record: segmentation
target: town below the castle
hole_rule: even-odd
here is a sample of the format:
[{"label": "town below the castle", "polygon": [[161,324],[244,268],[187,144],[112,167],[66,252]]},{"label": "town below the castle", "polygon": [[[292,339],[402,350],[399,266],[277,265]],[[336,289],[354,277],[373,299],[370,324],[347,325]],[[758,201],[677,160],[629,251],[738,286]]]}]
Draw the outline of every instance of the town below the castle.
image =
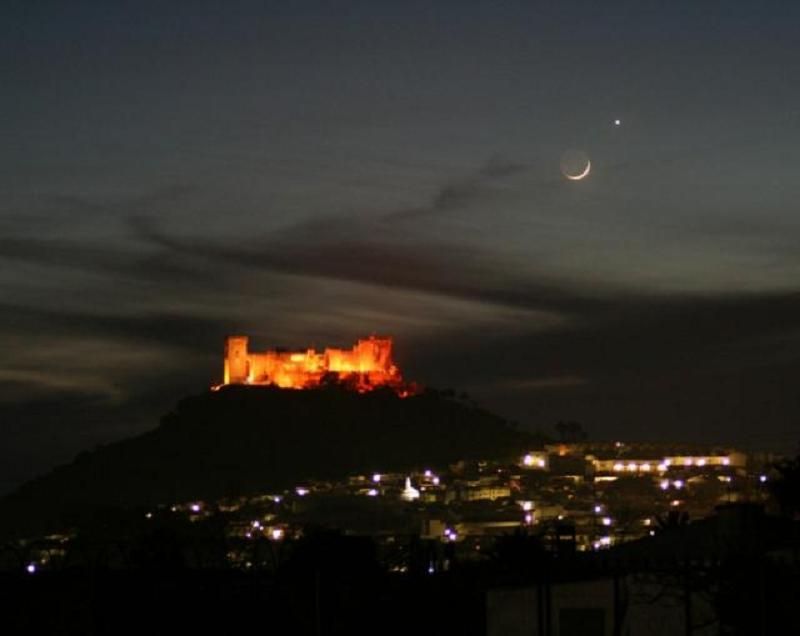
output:
[{"label": "town below the castle", "polygon": [[[545,549],[561,553],[595,552],[656,536],[672,527],[718,515],[721,509],[749,504],[772,506],[768,489],[774,457],[723,448],[620,442],[607,443],[580,442],[551,444],[521,453],[513,462],[491,459],[420,468],[413,472],[357,474],[339,481],[305,481],[290,489],[211,501],[197,500],[166,503],[140,512],[147,523],[180,518],[199,524],[214,519],[223,524],[228,543],[227,566],[244,569],[276,569],[284,545],[302,537],[311,528],[330,527],[346,535],[374,538],[386,570],[401,573],[420,566],[428,575],[448,570],[454,561],[480,561],[491,556],[496,540],[513,534],[537,535]],[[69,532],[30,541],[29,569],[37,571],[57,566],[69,547]]]}]

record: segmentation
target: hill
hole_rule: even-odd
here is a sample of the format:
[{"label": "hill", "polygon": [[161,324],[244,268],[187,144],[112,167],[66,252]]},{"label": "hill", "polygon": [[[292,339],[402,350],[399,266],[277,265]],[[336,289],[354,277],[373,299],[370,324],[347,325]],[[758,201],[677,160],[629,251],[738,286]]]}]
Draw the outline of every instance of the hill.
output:
[{"label": "hill", "polygon": [[441,467],[460,459],[512,457],[537,441],[532,435],[515,430],[508,422],[473,405],[435,391],[401,399],[388,389],[359,394],[336,386],[300,391],[263,387],[232,386],[184,399],[151,432],[79,454],[74,461],[26,484],[0,501],[0,531],[3,535],[36,533],[61,526],[75,515],[105,506],[132,507],[282,490],[309,479],[323,480],[376,471],[398,471],[427,466]]}]

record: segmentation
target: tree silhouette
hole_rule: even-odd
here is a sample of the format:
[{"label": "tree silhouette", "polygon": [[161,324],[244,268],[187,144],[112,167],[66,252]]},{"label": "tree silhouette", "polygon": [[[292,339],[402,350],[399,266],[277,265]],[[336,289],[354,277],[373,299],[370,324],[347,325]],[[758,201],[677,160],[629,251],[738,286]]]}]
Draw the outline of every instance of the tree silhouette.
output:
[{"label": "tree silhouette", "polygon": [[791,518],[797,518],[800,514],[800,456],[793,459],[783,461],[776,464],[775,468],[778,473],[778,477],[769,483],[769,490],[775,498],[779,505],[782,513]]},{"label": "tree silhouette", "polygon": [[688,525],[689,521],[689,516],[686,511],[670,510],[666,516],[657,516],[656,518],[659,528],[664,531],[674,530]]},{"label": "tree silhouette", "polygon": [[589,436],[578,421],[559,421],[555,426],[559,441],[567,443],[585,441]]}]

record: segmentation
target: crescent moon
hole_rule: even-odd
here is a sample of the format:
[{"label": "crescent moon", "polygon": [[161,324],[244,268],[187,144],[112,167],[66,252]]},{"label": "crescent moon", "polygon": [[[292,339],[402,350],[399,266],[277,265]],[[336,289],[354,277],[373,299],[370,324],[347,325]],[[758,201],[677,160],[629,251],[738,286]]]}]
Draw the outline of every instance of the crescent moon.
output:
[{"label": "crescent moon", "polygon": [[571,175],[564,172],[564,176],[568,179],[573,180],[581,180],[587,176],[590,172],[591,168],[591,161],[587,159],[587,164],[585,169],[581,173],[576,175]]}]

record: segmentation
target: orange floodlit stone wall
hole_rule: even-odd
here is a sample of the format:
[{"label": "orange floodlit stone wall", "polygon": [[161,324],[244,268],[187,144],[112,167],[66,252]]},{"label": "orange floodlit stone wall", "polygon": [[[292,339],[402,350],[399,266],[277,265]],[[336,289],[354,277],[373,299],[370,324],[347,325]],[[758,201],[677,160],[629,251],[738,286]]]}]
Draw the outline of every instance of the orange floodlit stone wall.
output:
[{"label": "orange floodlit stone wall", "polygon": [[327,377],[346,384],[360,392],[365,392],[381,386],[388,386],[401,395],[408,395],[414,392],[412,385],[406,384],[392,358],[392,339],[373,336],[360,340],[350,350],[328,348],[321,352],[312,349],[290,352],[271,350],[254,354],[248,351],[248,336],[229,336],[226,341],[223,384],[273,385],[283,388],[303,389],[319,386]]}]

